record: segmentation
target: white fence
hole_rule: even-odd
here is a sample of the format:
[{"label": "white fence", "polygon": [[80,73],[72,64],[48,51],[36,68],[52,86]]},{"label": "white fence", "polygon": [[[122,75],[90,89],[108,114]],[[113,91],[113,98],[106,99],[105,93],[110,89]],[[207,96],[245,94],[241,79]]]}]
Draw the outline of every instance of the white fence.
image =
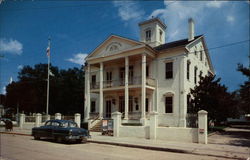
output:
[{"label": "white fence", "polygon": [[120,112],[116,112],[112,114],[112,119],[114,120],[113,124],[114,124],[113,130],[114,128],[114,136],[117,137],[134,137],[150,139],[158,139],[174,141],[188,142],[199,143],[207,144],[207,112],[203,110],[202,110],[198,112],[198,128],[175,127],[159,127],[158,124],[158,113],[154,112],[150,114],[150,118],[149,122],[142,126],[123,126],[121,123],[121,114]]},{"label": "white fence", "polygon": [[42,125],[48,120],[59,119],[59,120],[62,119],[75,121],[78,125],[80,128],[81,119],[81,115],[78,113],[77,113],[73,116],[63,116],[59,113],[57,113],[53,116],[47,115],[42,115],[38,113],[34,116],[27,116],[24,114],[20,114],[19,119],[19,127],[22,129],[30,129],[34,127],[38,127]]}]

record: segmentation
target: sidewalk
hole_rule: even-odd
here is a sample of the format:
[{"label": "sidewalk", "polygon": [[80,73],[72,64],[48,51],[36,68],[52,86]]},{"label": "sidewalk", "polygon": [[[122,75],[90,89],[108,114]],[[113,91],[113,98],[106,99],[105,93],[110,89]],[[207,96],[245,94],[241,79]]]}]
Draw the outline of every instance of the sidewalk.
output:
[{"label": "sidewalk", "polygon": [[[231,159],[247,159],[250,155],[250,150],[248,147],[242,146],[238,146],[223,144],[206,144],[208,145],[193,143],[185,143],[169,141],[159,140],[152,140],[139,138],[123,137],[102,136],[101,133],[97,132],[91,132],[91,137],[92,138],[87,141],[91,143],[96,143],[114,145],[129,147],[146,149],[171,152],[191,154],[200,155],[210,156],[216,158],[216,157],[220,158]],[[31,130],[22,130],[18,128],[14,128],[13,131],[7,133],[11,134],[26,135],[31,135]],[[3,132],[4,130],[0,128],[0,132]],[[210,140],[212,136],[209,137],[209,142],[213,140]]]}]

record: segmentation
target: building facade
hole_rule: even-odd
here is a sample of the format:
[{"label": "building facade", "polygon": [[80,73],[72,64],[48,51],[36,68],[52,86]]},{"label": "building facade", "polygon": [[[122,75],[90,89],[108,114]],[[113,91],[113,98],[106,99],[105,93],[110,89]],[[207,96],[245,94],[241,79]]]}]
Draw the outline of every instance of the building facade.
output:
[{"label": "building facade", "polygon": [[188,112],[188,107],[187,103],[189,99],[189,93],[191,88],[198,84],[200,77],[214,72],[205,41],[204,35],[194,36],[194,23],[192,19],[189,19],[189,33],[188,38],[172,42],[165,43],[166,31],[167,26],[158,18],[152,18],[152,19],[139,23],[140,33],[140,41],[130,39],[115,35],[111,35],[92,52],[86,57],[85,76],[85,122],[92,122],[106,118],[111,118],[111,113],[118,111],[122,113],[122,123],[139,123],[145,126],[151,112],[158,112],[158,126],[182,127],[186,127],[186,116]]}]

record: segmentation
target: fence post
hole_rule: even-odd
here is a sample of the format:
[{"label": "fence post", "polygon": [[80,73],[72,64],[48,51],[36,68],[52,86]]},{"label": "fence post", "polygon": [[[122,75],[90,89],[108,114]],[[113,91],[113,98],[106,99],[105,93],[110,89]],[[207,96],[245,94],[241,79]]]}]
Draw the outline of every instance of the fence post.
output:
[{"label": "fence post", "polygon": [[207,144],[207,116],[208,112],[204,110],[200,110],[198,113],[198,143]]},{"label": "fence post", "polygon": [[38,112],[35,116],[35,127],[40,127],[42,120],[42,115],[39,113]]},{"label": "fence post", "polygon": [[21,113],[19,119],[20,117],[19,123],[19,127],[22,129],[25,122],[25,114]]},{"label": "fence post", "polygon": [[80,129],[81,125],[80,127],[81,124],[81,114],[77,113],[74,115],[74,120],[77,124]]},{"label": "fence post", "polygon": [[56,113],[55,115],[55,119],[61,120],[61,114],[60,113]]},{"label": "fence post", "polygon": [[113,136],[115,137],[119,137],[119,130],[121,123],[121,113],[119,112],[114,112],[113,114],[112,112],[113,126]]},{"label": "fence post", "polygon": [[157,123],[158,113],[156,112],[151,112],[150,115],[150,139],[156,139],[157,135],[157,131],[158,121]]},{"label": "fence post", "polygon": [[45,115],[46,117],[46,121],[50,120],[50,115]]}]

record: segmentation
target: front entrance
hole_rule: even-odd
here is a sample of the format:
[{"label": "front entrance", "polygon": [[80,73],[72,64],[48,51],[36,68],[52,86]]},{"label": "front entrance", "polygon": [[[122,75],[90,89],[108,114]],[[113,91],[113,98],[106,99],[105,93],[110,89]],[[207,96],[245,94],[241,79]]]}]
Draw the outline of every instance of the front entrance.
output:
[{"label": "front entrance", "polygon": [[105,117],[107,118],[111,118],[111,100],[107,100],[106,103],[106,112]]}]

